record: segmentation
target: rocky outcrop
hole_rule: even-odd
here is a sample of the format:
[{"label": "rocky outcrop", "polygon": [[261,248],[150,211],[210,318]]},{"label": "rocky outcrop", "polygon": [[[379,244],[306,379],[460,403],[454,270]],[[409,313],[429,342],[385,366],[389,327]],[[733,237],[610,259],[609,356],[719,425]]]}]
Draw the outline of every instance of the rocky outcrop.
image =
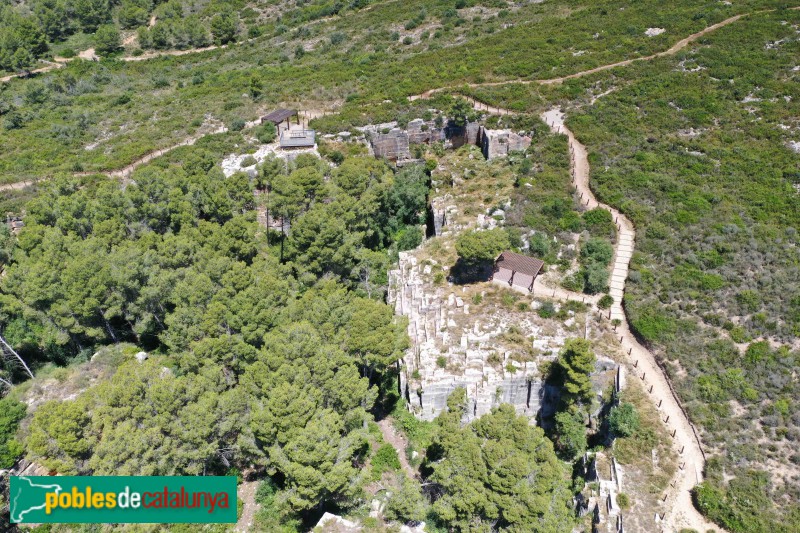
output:
[{"label": "rocky outcrop", "polygon": [[478,418],[503,402],[513,405],[519,413],[533,418],[539,413],[550,415],[558,396],[558,390],[543,385],[539,368],[543,361],[553,360],[566,339],[566,331],[548,335],[529,316],[520,320],[514,319],[514,324],[530,342],[530,351],[542,354],[533,360],[518,362],[498,339],[511,325],[511,317],[501,313],[470,315],[470,304],[457,295],[459,290],[428,284],[425,280],[438,265],[419,265],[414,254],[402,252],[400,256],[399,268],[389,273],[389,303],[394,305],[396,314],[409,316],[408,332],[413,344],[402,361],[400,388],[410,410],[420,419],[431,420],[445,409],[447,397],[458,387],[466,388],[469,404],[467,419]]}]

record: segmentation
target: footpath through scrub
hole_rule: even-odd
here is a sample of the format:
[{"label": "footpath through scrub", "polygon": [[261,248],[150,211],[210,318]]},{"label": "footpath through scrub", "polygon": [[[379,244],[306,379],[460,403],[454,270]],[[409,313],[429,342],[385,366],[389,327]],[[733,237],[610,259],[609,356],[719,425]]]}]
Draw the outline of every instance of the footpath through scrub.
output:
[{"label": "footpath through scrub", "polygon": [[572,162],[573,184],[588,208],[600,207],[609,211],[616,222],[619,234],[615,245],[610,294],[615,298],[608,318],[621,321],[616,330],[622,350],[628,355],[627,366],[630,375],[641,381],[673,438],[673,446],[679,456],[679,469],[670,492],[665,495],[665,502],[673,501],[668,512],[661,518],[662,528],[671,532],[686,528],[704,531],[719,529],[716,525],[709,522],[694,508],[691,492],[696,484],[702,482],[705,458],[700,437],[681,405],[667,378],[652,352],[639,343],[631,331],[621,303],[624,291],[628,268],[635,240],[635,230],[632,222],[623,214],[611,207],[598,201],[589,187],[590,169],[587,150],[564,124],[564,114],[557,108],[543,114],[541,118],[549,125],[552,131],[566,135],[569,142]]}]

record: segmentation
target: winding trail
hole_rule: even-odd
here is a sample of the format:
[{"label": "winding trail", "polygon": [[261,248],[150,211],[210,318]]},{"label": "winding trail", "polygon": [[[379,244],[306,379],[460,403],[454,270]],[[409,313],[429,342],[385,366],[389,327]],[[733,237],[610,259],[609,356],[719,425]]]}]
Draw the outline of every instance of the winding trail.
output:
[{"label": "winding trail", "polygon": [[702,481],[705,458],[699,434],[688,418],[667,378],[653,353],[639,343],[631,331],[622,306],[626,278],[635,240],[635,228],[630,220],[616,209],[598,201],[589,187],[590,169],[587,150],[564,124],[564,114],[557,108],[544,113],[541,117],[553,131],[567,136],[571,152],[573,180],[576,190],[586,202],[586,208],[601,208],[609,211],[617,224],[618,238],[614,248],[614,257],[611,276],[610,293],[614,299],[609,315],[609,319],[617,319],[621,322],[616,328],[622,350],[628,352],[628,369],[630,374],[640,380],[659,410],[662,420],[673,435],[673,447],[679,455],[679,468],[673,489],[666,497],[671,503],[662,521],[662,527],[669,531],[691,528],[701,532],[720,528],[709,522],[694,508],[690,492],[696,484]]},{"label": "winding trail", "polygon": [[[648,61],[659,58],[673,55],[701,37],[748,16],[777,11],[776,9],[767,9],[743,14],[735,15],[717,23],[709,26],[678,41],[666,50],[649,55],[620,61],[599,66],[594,68],[555,78],[529,80],[521,79],[476,83],[470,83],[436,88],[410,97],[411,101],[422,98],[428,98],[437,93],[451,91],[457,91],[465,86],[471,88],[492,87],[510,84],[519,84],[528,85],[532,84],[547,85],[556,85],[570,79],[580,78],[600,72],[629,65],[641,61]],[[791,10],[800,10],[800,6],[787,8]],[[501,114],[510,114],[506,112]]]},{"label": "winding trail", "polygon": [[[554,132],[566,135],[569,142],[574,185],[582,203],[588,209],[599,207],[611,213],[618,227],[618,238],[614,248],[614,256],[610,284],[610,293],[614,300],[607,318],[621,321],[616,328],[622,350],[628,354],[629,373],[642,381],[644,388],[648,390],[674,440],[674,446],[680,457],[680,466],[675,481],[675,487],[665,496],[669,509],[656,527],[663,531],[677,531],[684,527],[701,531],[721,529],[708,521],[693,507],[690,490],[702,479],[705,458],[699,433],[690,421],[664,372],[653,353],[639,343],[631,331],[622,304],[630,259],[634,248],[635,230],[632,222],[616,209],[599,202],[592,192],[589,183],[590,170],[587,150],[564,124],[564,115],[559,109],[553,109],[543,114],[542,118]],[[701,37],[750,15],[777,11],[772,9],[736,15],[705,28],[678,41],[666,50],[646,56],[619,61],[557,78],[532,80],[516,79],[502,81],[466,84],[469,88],[492,87],[515,83],[551,85],[639,62],[673,55]],[[221,126],[212,131],[193,135],[174,145],[148,153],[123,168],[114,171],[78,173],[83,174],[105,173],[126,181],[136,168],[179,147],[191,145],[204,136],[228,131],[226,127]],[[215,45],[196,49],[150,52],[137,56],[122,56],[121,61],[140,61],[166,56],[179,56],[225,48],[229,45]],[[57,58],[55,62],[23,74],[10,75],[0,78],[0,82],[6,82],[16,78],[64,67],[71,59]],[[563,289],[536,285],[534,289],[561,299],[579,299],[584,296]],[[514,115],[513,111],[487,105],[467,97],[475,109],[491,114]],[[421,94],[408,97],[411,101],[428,98],[437,93],[457,91],[466,85],[434,88]],[[36,184],[32,180],[0,185],[0,191],[21,189]],[[380,425],[386,441],[393,443],[397,436],[386,420]],[[400,448],[399,453],[404,472],[413,477],[413,471]],[[93,55],[93,49],[79,54],[82,59]],[[323,114],[318,112],[306,114],[309,120]],[[246,124],[245,129],[253,128],[258,122],[254,121]],[[788,9],[800,10],[800,6]]]},{"label": "winding trail", "polygon": [[[620,321],[615,329],[621,349],[626,354],[628,374],[642,382],[673,439],[673,448],[679,457],[679,468],[668,491],[663,497],[668,510],[658,520],[654,530],[666,532],[679,531],[684,528],[700,531],[725,531],[706,519],[693,505],[691,492],[695,485],[703,481],[705,457],[699,433],[689,419],[666,375],[653,353],[640,343],[632,332],[622,305],[629,265],[635,244],[635,229],[632,221],[616,209],[597,200],[589,185],[590,171],[587,149],[564,124],[564,113],[556,108],[542,114],[541,119],[548,124],[553,132],[565,135],[569,143],[573,181],[579,201],[585,209],[601,208],[610,212],[618,230],[618,237],[614,247],[609,293],[615,299],[606,318]],[[586,296],[562,288],[546,286],[540,276],[534,286],[534,293],[559,299],[579,301]],[[515,111],[486,105],[470,97],[460,95],[480,112],[501,115],[521,115]],[[586,301],[596,303],[597,299],[586,297]],[[416,98],[430,97],[430,91]]]},{"label": "winding trail", "polygon": [[[503,81],[465,84],[472,88],[498,86],[515,83],[551,85],[560,83],[566,80],[581,77],[622,66],[626,66],[638,61],[645,61],[674,54],[702,36],[735,22],[744,17],[756,14],[776,11],[774,8],[746,14],[739,14],[707,27],[678,41],[667,50],[647,56],[620,61],[558,78],[535,80],[512,79]],[[226,132],[225,127],[213,132],[193,135],[174,145],[145,154],[140,158],[119,170],[81,173],[76,175],[94,174],[98,173],[127,179],[138,166],[148,163],[153,159],[179,147],[193,144],[204,135]],[[150,52],[137,56],[124,56],[119,59],[128,62],[141,61],[166,56],[179,56],[226,48],[230,46],[252,42],[255,38],[235,43],[183,50],[175,50]],[[6,82],[19,77],[25,77],[32,74],[42,73],[62,67],[75,58],[55,58],[55,61],[46,66],[23,73],[10,75],[0,78],[0,82]],[[462,84],[458,86],[448,86],[432,89],[421,94],[407,97],[411,101],[428,98],[437,93],[457,90],[466,86]],[[470,98],[475,108],[491,114],[509,115],[515,113],[508,110],[483,104]],[[29,181],[0,185],[0,191],[20,189],[33,183]],[[78,57],[82,59],[97,59],[92,48],[80,53]],[[621,294],[620,279],[612,279],[612,295]],[[321,114],[310,113],[307,117],[309,121]],[[787,9],[800,10],[799,6]],[[151,18],[150,25],[154,24],[155,19]],[[617,316],[612,309],[612,316]]]},{"label": "winding trail", "polygon": [[[664,371],[654,354],[640,343],[632,332],[622,305],[626,281],[635,241],[635,228],[631,220],[616,209],[597,200],[589,185],[590,171],[587,149],[564,124],[564,113],[556,108],[542,114],[541,119],[548,124],[553,132],[565,135],[569,142],[573,183],[579,200],[585,209],[601,208],[610,212],[617,226],[618,234],[614,249],[609,293],[615,299],[606,318],[620,321],[615,329],[621,349],[627,356],[628,375],[640,380],[644,389],[648,392],[673,440],[673,448],[679,457],[679,468],[673,480],[674,484],[664,496],[668,510],[658,521],[658,530],[665,532],[677,531],[686,528],[702,531],[725,531],[706,519],[693,505],[691,492],[695,485],[703,481],[705,456],[700,435],[689,419]],[[598,299],[556,287],[545,286],[541,277],[536,280],[533,291],[546,297],[595,303]],[[464,97],[476,110],[501,115],[518,115],[515,111],[488,106],[470,97]]]},{"label": "winding trail", "polygon": [[[180,147],[193,145],[205,136],[229,132],[229,128],[225,126],[220,126],[208,131],[195,134],[167,147],[149,152],[125,166],[116,170],[104,170],[73,172],[72,176],[80,176],[105,175],[122,180],[123,185],[127,184],[133,172],[139,167]],[[47,176],[36,180],[29,180],[7,184],[0,184],[0,191],[19,190],[47,181],[52,177]],[[307,110],[302,113],[302,120],[306,122],[322,116],[328,111],[316,109],[314,110]],[[251,129],[261,124],[258,118],[257,120],[246,122],[243,131]]]}]

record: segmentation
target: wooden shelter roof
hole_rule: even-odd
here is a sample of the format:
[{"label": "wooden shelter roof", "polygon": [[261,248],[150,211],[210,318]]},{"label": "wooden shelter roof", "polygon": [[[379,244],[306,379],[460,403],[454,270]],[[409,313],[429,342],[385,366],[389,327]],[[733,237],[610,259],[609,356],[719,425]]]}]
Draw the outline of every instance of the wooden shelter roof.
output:
[{"label": "wooden shelter roof", "polygon": [[524,274],[534,276],[538,275],[544,264],[542,260],[508,251],[505,251],[497,258],[496,263],[497,268],[503,268]]},{"label": "wooden shelter roof", "polygon": [[269,121],[278,124],[282,122],[288,118],[293,116],[297,114],[297,110],[287,109],[280,108],[273,111],[262,117],[262,121]]}]

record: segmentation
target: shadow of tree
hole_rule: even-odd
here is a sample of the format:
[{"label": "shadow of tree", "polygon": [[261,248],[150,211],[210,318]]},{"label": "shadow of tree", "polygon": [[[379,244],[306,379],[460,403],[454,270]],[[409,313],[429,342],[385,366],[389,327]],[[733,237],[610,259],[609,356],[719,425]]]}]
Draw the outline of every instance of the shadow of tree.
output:
[{"label": "shadow of tree", "polygon": [[493,273],[493,261],[468,262],[460,257],[455,264],[450,270],[450,274],[447,280],[458,285],[463,285],[480,282],[489,281]]}]

